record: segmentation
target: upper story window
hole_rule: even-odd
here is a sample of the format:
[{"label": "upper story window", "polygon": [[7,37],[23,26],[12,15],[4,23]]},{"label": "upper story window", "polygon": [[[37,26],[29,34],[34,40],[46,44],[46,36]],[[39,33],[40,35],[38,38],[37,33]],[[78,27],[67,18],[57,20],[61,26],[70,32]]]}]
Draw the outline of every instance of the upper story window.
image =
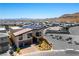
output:
[{"label": "upper story window", "polygon": [[41,36],[41,32],[36,32],[36,36]]},{"label": "upper story window", "polygon": [[8,44],[10,43],[6,42],[0,45],[3,47],[6,46],[8,46]]},{"label": "upper story window", "polygon": [[20,35],[19,38],[19,40],[22,40],[23,39],[23,35]]},{"label": "upper story window", "polygon": [[1,41],[4,41],[4,38],[1,38]]},{"label": "upper story window", "polygon": [[[8,40],[5,38],[0,38],[0,41],[2,42],[6,41],[5,42]],[[5,39],[6,39],[7,40],[5,40]]]},{"label": "upper story window", "polygon": [[32,37],[32,33],[28,33],[27,35],[27,39],[28,38]]}]

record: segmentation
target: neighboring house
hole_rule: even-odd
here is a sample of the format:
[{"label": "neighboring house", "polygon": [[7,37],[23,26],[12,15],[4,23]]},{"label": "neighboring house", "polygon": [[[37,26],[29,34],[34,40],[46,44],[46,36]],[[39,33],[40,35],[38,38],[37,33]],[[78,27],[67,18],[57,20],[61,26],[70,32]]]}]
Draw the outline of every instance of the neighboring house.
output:
[{"label": "neighboring house", "polygon": [[4,28],[0,28],[0,33],[6,33],[6,29]]},{"label": "neighboring house", "polygon": [[70,34],[73,35],[79,35],[79,26],[74,26],[76,27],[71,27],[69,30]]},{"label": "neighboring house", "polygon": [[9,42],[8,35],[7,33],[0,33],[0,53],[5,52],[9,49],[9,44],[8,46]]},{"label": "neighboring house", "polygon": [[47,33],[58,34],[69,34],[69,30],[67,30],[63,27],[55,26],[57,27],[51,27],[47,28],[46,33],[47,35]]}]

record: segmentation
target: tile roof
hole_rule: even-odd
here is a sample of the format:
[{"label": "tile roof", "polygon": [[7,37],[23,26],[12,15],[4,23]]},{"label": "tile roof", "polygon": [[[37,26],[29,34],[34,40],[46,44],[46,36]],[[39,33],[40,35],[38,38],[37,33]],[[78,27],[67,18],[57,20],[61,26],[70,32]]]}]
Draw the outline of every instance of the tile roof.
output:
[{"label": "tile roof", "polygon": [[21,30],[23,29],[10,29],[11,32],[14,33]]},{"label": "tile roof", "polygon": [[23,29],[13,33],[16,37],[17,36],[30,31],[33,29],[27,28],[25,29]]},{"label": "tile roof", "polygon": [[9,27],[12,29],[23,29],[20,27],[15,26],[13,27]]},{"label": "tile roof", "polygon": [[63,28],[58,26],[56,27],[49,27],[49,30],[61,30]]}]

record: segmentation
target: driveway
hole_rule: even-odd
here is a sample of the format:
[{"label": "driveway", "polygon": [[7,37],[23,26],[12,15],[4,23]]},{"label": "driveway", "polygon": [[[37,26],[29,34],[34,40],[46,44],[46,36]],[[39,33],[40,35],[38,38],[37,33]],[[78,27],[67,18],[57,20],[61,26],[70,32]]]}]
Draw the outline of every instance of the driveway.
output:
[{"label": "driveway", "polygon": [[21,56],[19,55],[23,56],[29,53],[31,53],[39,51],[36,47],[37,46],[33,44],[33,45],[30,46],[30,47],[19,50],[21,51],[17,54],[18,53],[14,54],[17,56]]}]

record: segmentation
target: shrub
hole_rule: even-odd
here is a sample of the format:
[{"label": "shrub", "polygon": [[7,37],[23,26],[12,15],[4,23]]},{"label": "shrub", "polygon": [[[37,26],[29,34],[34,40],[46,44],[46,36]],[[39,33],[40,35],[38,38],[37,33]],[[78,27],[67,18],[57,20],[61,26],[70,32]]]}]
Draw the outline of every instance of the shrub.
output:
[{"label": "shrub", "polygon": [[18,54],[20,52],[20,48],[18,48],[16,50]]}]

